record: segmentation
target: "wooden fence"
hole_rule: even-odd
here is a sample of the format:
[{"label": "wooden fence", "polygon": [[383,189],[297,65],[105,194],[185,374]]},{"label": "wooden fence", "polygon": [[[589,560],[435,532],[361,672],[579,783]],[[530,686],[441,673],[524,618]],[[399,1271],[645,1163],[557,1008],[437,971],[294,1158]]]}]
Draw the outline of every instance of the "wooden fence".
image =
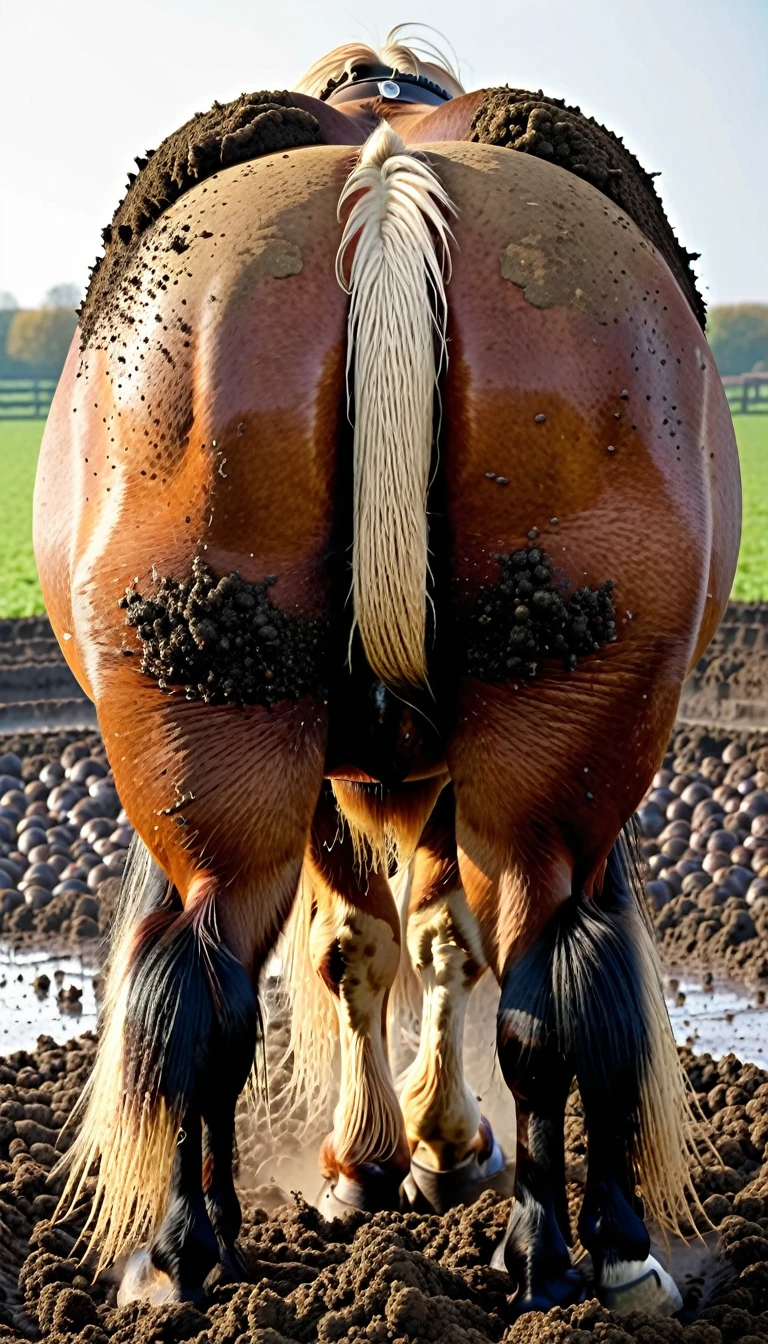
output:
[{"label": "wooden fence", "polygon": [[0,420],[43,419],[47,417],[57,383],[57,379],[0,379]]},{"label": "wooden fence", "polygon": [[723,376],[722,380],[731,409],[742,413],[755,412],[768,413],[768,373],[748,373],[740,375]]},{"label": "wooden fence", "polygon": [[[58,380],[41,378],[37,379],[0,379],[0,420],[43,419],[47,417]],[[734,376],[723,376],[722,380],[732,411],[744,413],[753,412],[768,413],[768,373],[750,373]]]}]

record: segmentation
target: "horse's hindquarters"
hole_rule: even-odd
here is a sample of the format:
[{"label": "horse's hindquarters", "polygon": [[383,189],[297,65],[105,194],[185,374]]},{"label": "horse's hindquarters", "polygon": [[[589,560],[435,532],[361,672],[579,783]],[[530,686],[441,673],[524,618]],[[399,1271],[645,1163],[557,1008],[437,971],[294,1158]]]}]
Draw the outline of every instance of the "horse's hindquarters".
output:
[{"label": "horse's hindquarters", "polygon": [[[443,390],[442,458],[455,613],[467,639],[484,652],[470,664],[448,761],[453,775],[471,776],[481,737],[485,782],[477,797],[478,815],[497,807],[506,833],[524,832],[541,810],[589,877],[640,800],[664,750],[687,667],[716,625],[729,592],[738,546],[738,469],[732,426],[718,376],[699,326],[665,264],[630,221],[603,196],[573,176],[527,156],[475,145],[430,146],[431,159],[459,212],[449,296],[450,361]],[[500,673],[499,649],[513,656],[523,624],[532,586],[518,608],[514,599],[515,563],[498,557],[540,551],[548,591],[534,595],[544,608],[566,579],[565,597],[586,586],[597,611],[604,582],[611,580],[616,642],[606,634],[568,670],[552,650],[510,658]]]}]

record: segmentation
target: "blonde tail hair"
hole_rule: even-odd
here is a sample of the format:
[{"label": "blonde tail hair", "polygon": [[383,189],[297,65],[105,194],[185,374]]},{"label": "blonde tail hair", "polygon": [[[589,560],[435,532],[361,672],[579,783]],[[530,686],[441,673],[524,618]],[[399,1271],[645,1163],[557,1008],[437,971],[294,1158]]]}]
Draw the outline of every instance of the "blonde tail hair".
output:
[{"label": "blonde tail hair", "polygon": [[[401,138],[384,121],[366,142],[341,194],[339,212],[354,197],[337,256],[337,279],[350,295],[347,366],[354,387],[354,463],[353,628],[357,625],[366,657],[374,672],[388,685],[422,685],[427,682],[426,629],[428,563],[427,497],[432,449],[435,388],[445,348],[446,295],[451,232],[445,215],[456,211],[429,163],[407,150]],[[347,280],[344,265],[353,240],[357,241]]]}]

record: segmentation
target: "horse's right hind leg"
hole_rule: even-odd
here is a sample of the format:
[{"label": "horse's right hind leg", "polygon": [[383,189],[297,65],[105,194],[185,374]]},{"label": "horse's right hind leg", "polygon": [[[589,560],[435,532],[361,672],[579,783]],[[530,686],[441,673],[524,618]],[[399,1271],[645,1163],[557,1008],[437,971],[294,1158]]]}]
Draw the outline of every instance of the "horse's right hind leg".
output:
[{"label": "horse's right hind leg", "polygon": [[[634,1181],[640,1186],[648,1215],[674,1231],[685,1214],[689,1189],[686,1098],[676,1049],[665,1009],[651,941],[640,912],[641,894],[631,889],[617,863],[617,838],[657,757],[654,735],[667,729],[657,718],[636,721],[636,769],[627,769],[622,738],[601,722],[597,674],[593,672],[591,715],[561,715],[554,740],[538,746],[549,702],[543,686],[522,689],[516,698],[503,688],[485,687],[466,696],[485,723],[481,751],[469,731],[457,733],[449,757],[456,796],[458,856],[463,885],[501,988],[498,1028],[499,1063],[520,1110],[517,1197],[502,1260],[520,1282],[514,1310],[521,1312],[571,1303],[585,1290],[570,1260],[563,1155],[564,1105],[574,1072],[584,1104],[591,1168],[579,1232],[594,1261],[597,1292],[617,1310],[632,1310],[637,1303],[662,1315],[676,1311],[681,1303],[673,1282],[649,1256],[649,1238],[634,1200]],[[625,674],[628,691],[634,690],[630,666]]]}]

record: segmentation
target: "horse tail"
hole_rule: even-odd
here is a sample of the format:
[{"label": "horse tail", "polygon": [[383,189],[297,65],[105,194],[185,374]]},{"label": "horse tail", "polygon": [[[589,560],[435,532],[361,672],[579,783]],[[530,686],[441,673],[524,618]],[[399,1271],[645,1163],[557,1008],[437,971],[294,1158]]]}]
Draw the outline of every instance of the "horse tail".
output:
[{"label": "horse tail", "polygon": [[[337,258],[337,279],[351,295],[348,322],[347,377],[351,371],[354,400],[354,503],[353,598],[354,618],[369,665],[385,683],[402,686],[427,683],[426,639],[428,560],[427,496],[432,449],[435,389],[445,350],[446,297],[444,284],[449,272],[449,227],[445,215],[456,212],[444,188],[424,158],[408,151],[400,138],[384,121],[366,142],[342,192],[338,210],[356,196],[345,226]],[[356,244],[347,281],[344,262],[354,239]]]},{"label": "horse tail", "polygon": [[100,1162],[90,1211],[82,1233],[99,1244],[99,1270],[133,1246],[150,1238],[165,1214],[176,1149],[206,1051],[225,1050],[233,1038],[251,1030],[259,1015],[248,973],[218,938],[213,890],[196,892],[195,902],[187,910],[144,844],[136,837],[124,879],[106,975],[106,988],[95,1067],[74,1114],[80,1121],[78,1134],[59,1166],[68,1173],[56,1217],[75,1210],[96,1161]]},{"label": "horse tail", "polygon": [[326,1134],[332,1121],[335,1088],[333,1064],[339,1033],[338,1018],[332,995],[312,964],[310,953],[310,938],[314,907],[314,890],[310,874],[304,867],[295,901],[277,947],[281,968],[281,985],[284,1001],[280,1006],[285,1009],[291,1025],[285,1051],[270,1066],[268,1082],[270,1113],[291,1118],[296,1144],[310,1143]]},{"label": "horse tail", "polygon": [[552,979],[557,1035],[563,1049],[572,1050],[584,1109],[599,1109],[609,1095],[629,1112],[628,1158],[641,1190],[647,1214],[665,1231],[679,1233],[688,1226],[692,1209],[702,1210],[691,1178],[691,1167],[699,1162],[695,1141],[695,1117],[663,996],[661,969],[652,936],[632,831],[627,827],[609,856],[601,897],[594,899],[581,898],[565,908],[555,941]]}]

